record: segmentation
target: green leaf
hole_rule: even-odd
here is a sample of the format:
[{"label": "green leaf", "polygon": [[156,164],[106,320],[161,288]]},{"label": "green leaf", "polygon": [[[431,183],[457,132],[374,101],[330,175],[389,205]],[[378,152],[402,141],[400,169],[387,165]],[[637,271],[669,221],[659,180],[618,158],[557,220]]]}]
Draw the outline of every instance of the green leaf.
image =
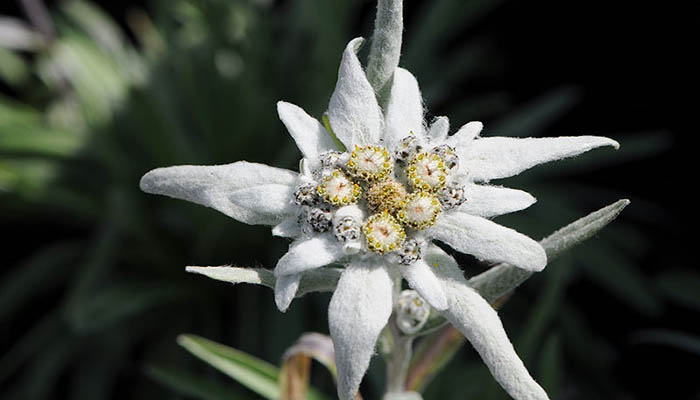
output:
[{"label": "green leaf", "polygon": [[520,107],[496,123],[489,127],[489,131],[501,136],[513,136],[517,137],[526,136],[533,136],[539,134],[572,107],[577,101],[579,96],[578,91],[572,88],[565,87],[554,90],[539,97]]},{"label": "green leaf", "polygon": [[558,333],[554,333],[549,335],[543,346],[539,362],[539,372],[538,377],[540,383],[547,392],[551,398],[556,398],[559,391],[562,379],[563,359],[561,339]]},{"label": "green leaf", "polygon": [[180,345],[194,355],[263,397],[267,399],[276,399],[280,396],[277,383],[279,371],[275,366],[245,353],[195,335],[180,335],[177,340]]},{"label": "green leaf", "polygon": [[16,87],[24,83],[30,75],[29,73],[30,69],[27,62],[23,58],[12,51],[0,47],[0,79],[11,86]]},{"label": "green leaf", "polygon": [[180,394],[202,400],[230,400],[245,399],[248,398],[236,392],[233,388],[225,386],[214,380],[195,375],[185,371],[175,368],[156,366],[150,366],[146,368],[146,374],[163,385]]}]

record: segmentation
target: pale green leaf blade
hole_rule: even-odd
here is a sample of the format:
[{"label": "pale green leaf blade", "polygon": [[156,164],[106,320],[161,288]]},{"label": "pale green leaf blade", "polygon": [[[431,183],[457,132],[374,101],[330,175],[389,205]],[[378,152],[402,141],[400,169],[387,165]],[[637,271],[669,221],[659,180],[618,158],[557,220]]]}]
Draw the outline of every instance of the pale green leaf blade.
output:
[{"label": "pale green leaf blade", "polygon": [[177,340],[180,345],[194,355],[253,391],[267,399],[276,399],[280,396],[277,383],[279,371],[276,367],[262,360],[245,353],[195,335],[180,335]]}]

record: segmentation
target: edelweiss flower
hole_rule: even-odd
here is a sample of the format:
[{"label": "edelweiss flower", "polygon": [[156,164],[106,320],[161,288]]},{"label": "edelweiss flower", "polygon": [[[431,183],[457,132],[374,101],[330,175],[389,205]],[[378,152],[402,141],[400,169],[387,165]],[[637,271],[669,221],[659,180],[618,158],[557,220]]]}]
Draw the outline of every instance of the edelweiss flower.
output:
[{"label": "edelweiss flower", "polygon": [[541,387],[533,380],[515,352],[494,309],[468,285],[455,261],[431,241],[440,240],[458,251],[492,262],[505,262],[527,270],[538,271],[546,267],[546,255],[537,241],[486,219],[526,208],[536,201],[526,192],[485,184],[491,180],[512,176],[541,163],[576,155],[599,146],[619,146],[614,140],[593,136],[521,139],[500,137],[480,138],[481,122],[470,122],[450,136],[447,117],[437,118],[428,128],[424,124],[424,112],[418,84],[408,70],[396,69],[387,108],[383,114],[356,54],[363,39],[352,40],[343,53],[337,84],[329,104],[327,116],[330,128],[345,148],[339,146],[324,125],[293,104],[278,102],[279,116],[303,154],[299,173],[247,162],[216,166],[180,166],[153,170],[142,178],[141,187],[144,191],[192,201],[216,209],[244,223],[273,225],[272,234],[293,239],[288,252],[277,262],[275,297],[278,307],[285,312],[297,291],[302,273],[331,264],[345,266],[329,306],[329,325],[336,352],[340,399],[352,399],[367,368],[379,336],[394,309],[394,294],[400,292],[401,277],[468,338],[498,381],[515,399],[548,399]]}]

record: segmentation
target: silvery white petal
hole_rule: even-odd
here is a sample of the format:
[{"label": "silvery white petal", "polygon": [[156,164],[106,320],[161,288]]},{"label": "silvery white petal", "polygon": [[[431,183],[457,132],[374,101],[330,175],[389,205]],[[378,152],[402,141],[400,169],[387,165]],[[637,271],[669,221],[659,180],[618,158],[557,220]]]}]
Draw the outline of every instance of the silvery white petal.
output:
[{"label": "silvery white petal", "polygon": [[296,274],[327,265],[336,261],[343,256],[342,246],[329,234],[321,234],[309,239],[301,240],[296,242],[291,245],[289,251],[279,259],[274,271],[276,277],[292,274]]},{"label": "silvery white petal", "polygon": [[301,280],[302,274],[291,274],[289,275],[281,276],[277,278],[274,290],[275,294],[275,302],[278,308],[281,312],[285,312],[288,308],[296,295]]},{"label": "silvery white petal", "polygon": [[386,98],[390,91],[390,86],[395,75],[395,71],[399,64],[401,49],[403,26],[403,0],[378,1],[374,30],[367,66],[367,74],[368,80],[374,89],[382,107],[386,107]]},{"label": "silvery white petal", "polygon": [[447,309],[447,300],[442,286],[431,267],[423,260],[419,259],[411,265],[399,267],[402,274],[412,288],[418,292],[431,306],[441,311]]},{"label": "silvery white petal", "polygon": [[277,108],[280,119],[284,124],[305,158],[315,167],[319,164],[319,155],[324,152],[330,150],[336,150],[337,148],[330,134],[318,120],[310,116],[301,108],[293,104],[282,101],[277,102]]},{"label": "silvery white petal", "polygon": [[437,264],[436,273],[443,283],[448,300],[448,309],[442,313],[467,339],[479,354],[493,376],[512,398],[519,400],[548,400],[547,394],[529,373],[513,347],[495,310],[475,290],[470,287],[464,278],[455,261],[436,246],[430,246],[426,255],[426,263]]},{"label": "silvery white petal", "polygon": [[448,244],[455,249],[466,254],[470,254],[482,260],[493,262],[506,262],[522,269],[537,271],[543,270],[547,262],[547,257],[541,245],[532,239],[511,229],[495,223],[484,218],[470,215],[460,212],[449,211],[440,215],[435,226],[430,228],[429,235]]},{"label": "silvery white petal", "polygon": [[519,190],[501,187],[475,184],[466,184],[465,191],[466,202],[459,206],[455,211],[463,212],[469,214],[484,217],[493,217],[525,209],[533,204],[537,201],[533,196],[526,192]]},{"label": "silvery white petal", "polygon": [[363,38],[354,38],[347,46],[343,54],[338,74],[336,86],[329,103],[328,116],[332,130],[341,142],[350,149],[352,145],[376,144],[380,141],[383,119],[381,111],[376,99],[374,91],[367,79],[356,54],[363,42]]},{"label": "silvery white petal", "polygon": [[449,132],[449,121],[448,117],[444,116],[440,116],[435,118],[430,126],[427,137],[433,142],[438,143],[444,142]]},{"label": "silvery white petal", "polygon": [[463,150],[457,151],[460,158],[460,171],[470,176],[473,181],[486,181],[513,176],[536,165],[577,155],[601,146],[611,146],[617,149],[620,145],[610,138],[594,136],[579,136],[575,137],[529,138],[492,137],[475,140]]},{"label": "silvery white petal", "polygon": [[448,137],[445,143],[456,149],[460,157],[463,157],[463,155],[473,140],[479,135],[483,128],[483,124],[478,121],[471,121],[460,128],[455,134]]},{"label": "silvery white petal", "polygon": [[140,187],[144,192],[169,196],[174,198],[186,200],[215,209],[235,219],[248,224],[276,225],[294,211],[295,207],[291,201],[297,174],[288,170],[271,167],[263,164],[251,163],[241,161],[231,164],[211,166],[177,166],[154,169],[141,178]]},{"label": "silvery white petal", "polygon": [[272,235],[280,237],[293,238],[299,236],[301,233],[301,229],[300,225],[296,216],[292,216],[286,218],[281,222],[272,228]]},{"label": "silvery white petal", "polygon": [[338,393],[340,400],[350,400],[354,398],[374,352],[375,345],[392,312],[392,292],[393,282],[385,266],[380,263],[355,260],[342,274],[329,306],[329,323],[330,333],[334,343],[338,376]]},{"label": "silvery white petal", "polygon": [[402,68],[397,68],[394,74],[394,78],[386,111],[385,126],[384,145],[393,150],[400,140],[410,135],[412,132],[419,137],[424,136],[423,120],[424,110],[419,87],[416,78],[409,72]]}]

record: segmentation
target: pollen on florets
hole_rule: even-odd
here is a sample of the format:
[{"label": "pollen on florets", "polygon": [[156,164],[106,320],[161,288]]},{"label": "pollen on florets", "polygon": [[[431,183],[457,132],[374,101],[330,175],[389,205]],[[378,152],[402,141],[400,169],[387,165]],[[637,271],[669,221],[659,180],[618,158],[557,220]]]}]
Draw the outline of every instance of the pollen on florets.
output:
[{"label": "pollen on florets", "polygon": [[313,206],[317,205],[321,201],[316,192],[316,185],[313,183],[306,183],[301,185],[295,190],[294,194],[294,203],[298,205]]},{"label": "pollen on florets", "polygon": [[402,206],[403,201],[407,194],[405,187],[400,183],[392,179],[388,179],[375,183],[366,191],[365,196],[367,200],[369,208],[376,212],[387,211],[393,215]]},{"label": "pollen on florets", "polygon": [[444,209],[447,210],[452,209],[461,205],[467,200],[465,196],[465,191],[464,186],[459,185],[454,183],[450,183],[439,191],[439,199]]},{"label": "pollen on florets", "polygon": [[446,144],[442,144],[431,149],[431,154],[435,154],[441,157],[448,169],[453,169],[458,167],[459,163],[459,158],[454,148]]},{"label": "pollen on florets", "polygon": [[403,164],[408,163],[415,154],[422,151],[422,147],[417,138],[413,135],[409,135],[411,136],[404,137],[399,143],[397,150],[395,150],[394,155],[395,159],[399,162]]},{"label": "pollen on florets", "polygon": [[338,206],[342,206],[355,203],[359,199],[361,192],[361,188],[351,180],[341,171],[336,169],[322,179],[322,183],[318,185],[317,190],[318,195],[324,200],[329,203]]},{"label": "pollen on florets", "polygon": [[405,241],[401,248],[392,254],[395,258],[398,264],[407,265],[411,265],[419,259],[421,255],[421,245],[416,239],[410,239]]},{"label": "pollen on florets", "polygon": [[418,190],[427,191],[436,191],[445,186],[448,173],[444,160],[438,154],[428,154],[429,153],[417,153],[412,159],[406,171],[408,179],[413,187]]},{"label": "pollen on florets", "polygon": [[366,238],[367,249],[382,254],[394,251],[400,248],[404,241],[406,236],[404,229],[395,218],[385,211],[381,213],[370,216],[363,226],[362,230]]},{"label": "pollen on florets", "polygon": [[398,211],[397,216],[400,222],[415,229],[424,229],[434,224],[442,208],[437,197],[431,193],[426,191],[418,191],[408,195],[401,209]]},{"label": "pollen on florets", "polygon": [[346,167],[350,174],[367,181],[373,181],[385,178],[390,175],[393,169],[393,162],[386,148],[379,146],[356,146],[350,155],[350,159],[346,162]]}]

